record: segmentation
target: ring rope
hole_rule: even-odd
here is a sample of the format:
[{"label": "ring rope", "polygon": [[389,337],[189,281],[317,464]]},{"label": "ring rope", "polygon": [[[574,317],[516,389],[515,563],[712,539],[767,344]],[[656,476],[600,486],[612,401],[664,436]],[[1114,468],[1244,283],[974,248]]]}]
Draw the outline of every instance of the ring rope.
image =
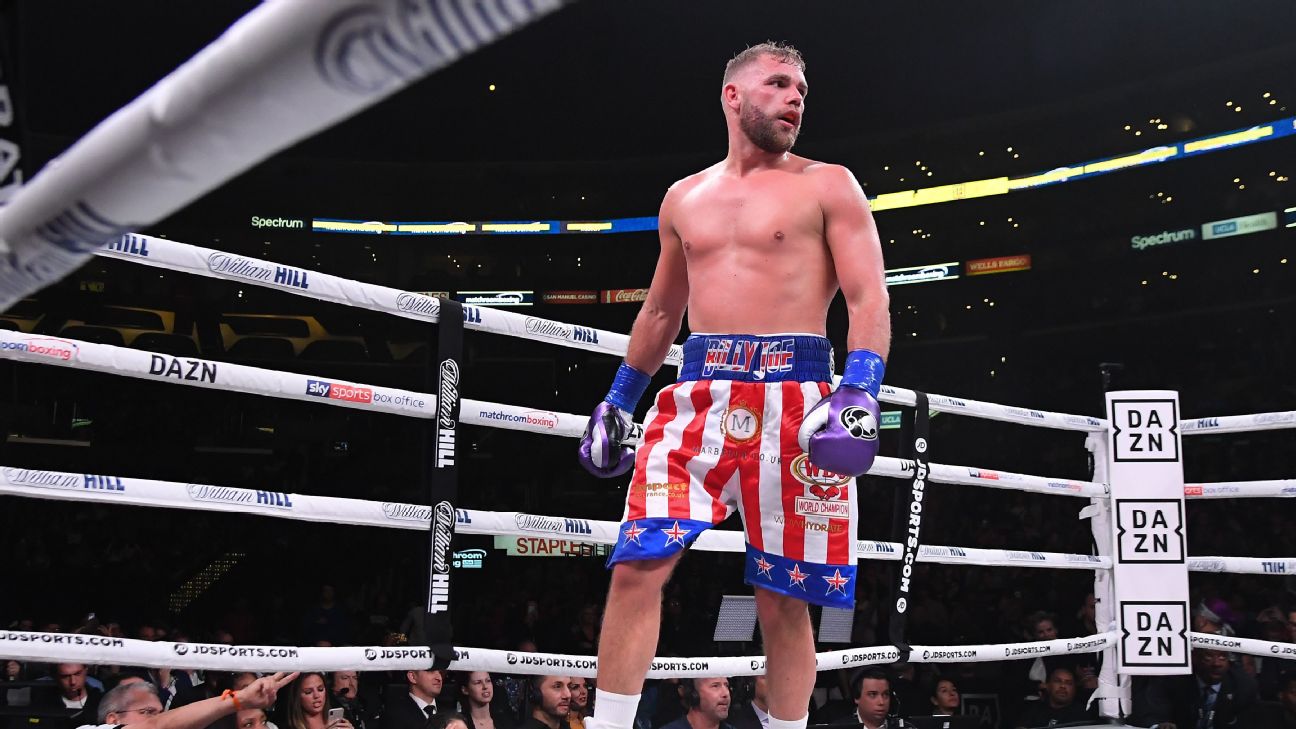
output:
[{"label": "ring rope", "polygon": [[[133,348],[0,330],[0,357],[37,364],[75,368],[166,383],[262,395],[421,418],[435,417],[437,399],[431,394],[195,358],[180,358]],[[1039,476],[956,465],[930,464],[929,480],[933,482],[1005,489],[1066,496],[1106,498],[1109,489],[1105,484]],[[583,433],[587,417],[467,399],[461,400],[461,423],[578,437]],[[868,474],[910,480],[913,462],[897,458],[878,456]],[[642,426],[635,425],[634,440],[642,431]]]},{"label": "ring rope", "polygon": [[349,117],[469,53],[561,7],[566,0],[446,0],[444,17],[396,0],[355,0],[341,5],[310,0],[282,0],[257,6],[199,53],[89,132],[13,196],[0,214],[0,312],[27,295],[62,278],[87,260],[93,249],[129,231],[156,222],[263,159]]},{"label": "ring rope", "polygon": [[[223,486],[6,467],[0,467],[0,494],[34,498],[268,516],[292,520],[426,531],[429,527],[430,506],[321,496]],[[456,532],[463,534],[549,538],[586,543],[615,544],[619,536],[618,522],[537,515],[518,512],[457,509]],[[1049,552],[922,545],[917,560],[931,563],[1067,569],[1109,569],[1112,563],[1109,557]],[[743,553],[745,549],[742,531],[713,529],[703,532],[693,548],[703,551]],[[872,540],[856,540],[860,560],[899,561],[904,553],[899,543]]]},{"label": "ring rope", "polygon": [[[57,662],[70,661],[102,664],[171,667],[180,659],[190,668],[217,670],[287,671],[302,670],[419,670],[431,665],[431,655],[427,647],[295,647],[157,642],[74,634],[37,633],[0,630],[0,654],[27,661]],[[1026,657],[1096,652],[1114,646],[1119,633],[1112,631],[1084,637],[1020,643],[948,646],[912,646],[911,663],[987,662]],[[597,657],[533,652],[526,653],[480,648],[457,648],[450,670],[540,674],[561,670],[564,675],[596,677]],[[646,677],[655,678],[761,675],[765,670],[764,656],[715,657],[655,658]],[[893,663],[900,655],[893,646],[826,651],[816,654],[816,672]],[[1268,650],[1269,643],[1254,650]]]},{"label": "ring rope", "polygon": [[[424,294],[360,282],[248,256],[241,256],[151,236],[131,234],[105,245],[97,255],[173,271],[255,285],[318,300],[338,303],[423,321],[438,321],[440,304],[436,299]],[[477,305],[465,306],[467,328],[622,356],[630,338],[626,335]],[[931,410],[1033,426],[1084,432],[1104,432],[1109,426],[1107,421],[1093,417],[1029,409],[948,396],[928,394]],[[915,391],[883,384],[878,399],[883,402],[913,407],[916,396]],[[677,366],[682,362],[682,347],[673,344],[665,362]]]},{"label": "ring rope", "polygon": [[[321,272],[140,234],[127,234],[96,251],[96,255],[168,270],[269,288],[309,298],[432,323],[440,320],[440,300],[426,294],[347,279]],[[484,306],[465,305],[464,328],[615,355],[624,355],[630,336],[616,332],[563,323]],[[672,345],[665,362],[677,366],[682,363],[682,346]]]},{"label": "ring rope", "polygon": [[[215,670],[289,671],[294,670],[418,670],[431,665],[432,656],[426,647],[296,647],[157,642],[74,634],[40,633],[0,630],[0,655],[24,661],[73,662],[166,668],[181,658],[192,668]],[[1027,657],[1095,652],[1114,646],[1119,634],[1112,631],[1084,637],[1021,643],[951,646],[912,646],[911,663],[987,662]],[[453,670],[537,674],[560,670],[569,675],[595,677],[597,670],[596,657],[541,653],[524,653],[478,648],[456,648],[456,660],[449,666]],[[647,678],[761,675],[765,669],[764,656],[736,657],[654,658]],[[1296,657],[1296,644],[1191,632],[1190,643],[1196,647],[1260,656]],[[900,655],[893,646],[820,652],[816,656],[816,672],[893,663]]]},{"label": "ring rope", "polygon": [[1193,500],[1204,499],[1245,498],[1289,498],[1296,497],[1296,480],[1290,479],[1281,480],[1262,480],[1185,484],[1185,498]]},{"label": "ring rope", "polygon": [[1280,411],[1230,416],[1206,417],[1179,421],[1182,435],[1216,434],[1288,429],[1296,428],[1296,411]]},{"label": "ring rope", "polygon": [[[0,467],[0,493],[23,497],[248,514],[302,521],[417,530],[428,530],[429,506],[397,502],[381,502],[199,484],[5,467]],[[486,536],[552,537],[588,543],[615,544],[619,526],[616,522],[504,512],[457,509],[457,532]],[[986,566],[1068,569],[1110,569],[1111,557],[1066,553],[945,546],[923,544],[916,555],[919,562]],[[1296,558],[1262,557],[1189,556],[1187,562],[1189,571],[1216,573],[1282,575],[1296,574]],[[740,532],[725,530],[706,530],[693,548],[702,551],[741,553],[745,550]],[[874,540],[856,540],[860,560],[899,561],[904,553],[899,543]]]}]

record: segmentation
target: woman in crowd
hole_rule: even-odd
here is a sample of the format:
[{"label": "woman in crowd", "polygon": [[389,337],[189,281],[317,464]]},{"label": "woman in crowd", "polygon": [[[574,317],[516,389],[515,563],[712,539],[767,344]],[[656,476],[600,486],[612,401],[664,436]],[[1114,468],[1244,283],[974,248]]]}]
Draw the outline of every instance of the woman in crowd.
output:
[{"label": "woman in crowd", "polygon": [[326,715],[331,706],[323,674],[318,672],[303,673],[290,685],[284,707],[282,723],[284,729],[355,729],[345,718],[329,723]]},{"label": "woman in crowd", "polygon": [[951,716],[960,714],[961,697],[955,682],[949,678],[939,678],[934,681],[929,699],[932,707],[931,715],[946,716]]},{"label": "woman in crowd", "polygon": [[571,696],[569,707],[568,723],[569,729],[585,729],[584,722],[585,718],[593,713],[590,704],[590,691],[585,678],[579,677],[572,677],[572,681],[569,685]]},{"label": "woman in crowd", "polygon": [[514,724],[507,710],[497,706],[493,700],[495,695],[491,674],[483,671],[461,673],[458,682],[461,696],[460,705],[468,729],[513,729]]}]

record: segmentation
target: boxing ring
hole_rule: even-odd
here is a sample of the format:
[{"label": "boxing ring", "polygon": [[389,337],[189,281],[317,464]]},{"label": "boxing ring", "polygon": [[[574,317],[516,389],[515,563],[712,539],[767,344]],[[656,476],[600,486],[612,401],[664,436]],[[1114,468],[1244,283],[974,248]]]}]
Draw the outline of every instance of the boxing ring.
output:
[{"label": "boxing ring", "polygon": [[[378,100],[410,80],[450,62],[457,54],[401,54],[415,30],[461,54],[562,4],[537,0],[425,0],[426,16],[405,17],[390,0],[355,0],[351,12],[320,18],[308,2],[285,0],[265,4],[234,26],[227,35],[96,130],[32,182],[0,215],[5,267],[0,267],[0,309],[60,277],[91,255],[277,291],[433,324],[440,322],[446,305],[435,297],[125,231],[148,224],[283,146]],[[1097,555],[859,540],[859,559],[898,562],[906,576],[914,563],[1084,570],[1094,573],[1099,633],[1083,637],[1011,644],[908,646],[907,657],[913,663],[961,663],[1104,652],[1098,695],[1105,716],[1129,713],[1129,680],[1116,674],[1116,647],[1123,629],[1114,609],[1112,500],[1110,438],[1120,425],[1090,416],[1036,410],[883,386],[879,401],[910,408],[925,401],[930,411],[1085,435],[1085,446],[1095,457],[1094,481],[1084,481],[879,455],[868,475],[901,480],[1020,491],[1077,499],[1091,523]],[[0,330],[0,357],[14,361],[72,368],[169,384],[289,399],[425,420],[439,417],[437,394],[19,332]],[[140,479],[127,474],[74,474],[0,464],[0,495],[183,510],[229,512],[261,517],[427,531],[438,516],[434,506]],[[291,647],[152,642],[96,636],[0,631],[0,657],[43,662],[57,661],[224,670],[404,670],[429,668],[434,658],[429,647]],[[224,130],[220,120],[251,108],[228,100],[205,116],[188,112],[158,138],[118,133],[149,110],[165,116],[181,98],[200,105],[204,94],[244,81],[253,68],[264,82],[256,94],[306,75],[316,80],[310,106],[349,87],[348,105],[312,127],[294,120],[294,130],[245,149],[240,138],[260,131],[249,117]],[[465,329],[606,354],[624,355],[629,338],[623,334],[481,306],[463,306]],[[456,530],[463,534],[570,537],[580,542],[615,544],[620,536],[618,523],[514,512],[455,509]],[[457,423],[569,438],[580,438],[587,416],[463,398]],[[515,652],[456,646],[450,669],[595,676],[598,661],[592,656]],[[649,678],[756,675],[764,672],[763,656],[655,658]],[[1175,420],[1180,436],[1296,428],[1296,411]],[[1247,574],[1296,574],[1296,557],[1184,556],[1187,571]],[[1185,484],[1184,499],[1296,497],[1296,480]],[[1190,646],[1263,656],[1296,656],[1296,645],[1191,632]],[[819,671],[892,663],[903,655],[897,646],[875,646],[817,653]],[[698,551],[744,552],[742,532],[712,529],[693,546]],[[211,174],[185,176],[185,165],[211,151],[235,156]],[[275,122],[307,115],[276,102],[259,119]],[[216,68],[226,86],[185,83]],[[274,53],[245,54],[246,43],[271,45],[283,41]],[[142,203],[178,176],[185,178],[179,188]],[[674,346],[665,364],[680,364],[680,347]],[[177,152],[191,142],[200,150],[190,157]]]}]

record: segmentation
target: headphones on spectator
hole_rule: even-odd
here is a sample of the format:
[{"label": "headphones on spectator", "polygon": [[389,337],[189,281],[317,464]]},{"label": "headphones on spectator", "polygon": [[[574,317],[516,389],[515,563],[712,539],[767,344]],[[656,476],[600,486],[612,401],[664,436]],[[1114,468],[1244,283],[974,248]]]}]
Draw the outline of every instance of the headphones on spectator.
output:
[{"label": "headphones on spectator", "polygon": [[695,678],[684,678],[679,685],[682,699],[689,708],[697,708],[700,704],[700,695],[697,689]]}]

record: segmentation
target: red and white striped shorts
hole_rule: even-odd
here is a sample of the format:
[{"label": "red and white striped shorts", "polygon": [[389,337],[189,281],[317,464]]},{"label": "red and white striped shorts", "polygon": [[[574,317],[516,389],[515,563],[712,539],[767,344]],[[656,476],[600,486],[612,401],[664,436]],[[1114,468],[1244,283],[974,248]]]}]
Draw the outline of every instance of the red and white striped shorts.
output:
[{"label": "red and white striped shorts", "polygon": [[665,557],[687,547],[705,530],[722,522],[737,510],[741,516],[747,549],[745,577],[750,584],[824,605],[847,607],[853,604],[858,518],[854,479],[815,468],[797,444],[797,432],[805,413],[832,390],[828,382],[759,382],[724,380],[688,380],[661,389],[646,419],[644,439],[638,449],[619,540],[609,563]]}]

